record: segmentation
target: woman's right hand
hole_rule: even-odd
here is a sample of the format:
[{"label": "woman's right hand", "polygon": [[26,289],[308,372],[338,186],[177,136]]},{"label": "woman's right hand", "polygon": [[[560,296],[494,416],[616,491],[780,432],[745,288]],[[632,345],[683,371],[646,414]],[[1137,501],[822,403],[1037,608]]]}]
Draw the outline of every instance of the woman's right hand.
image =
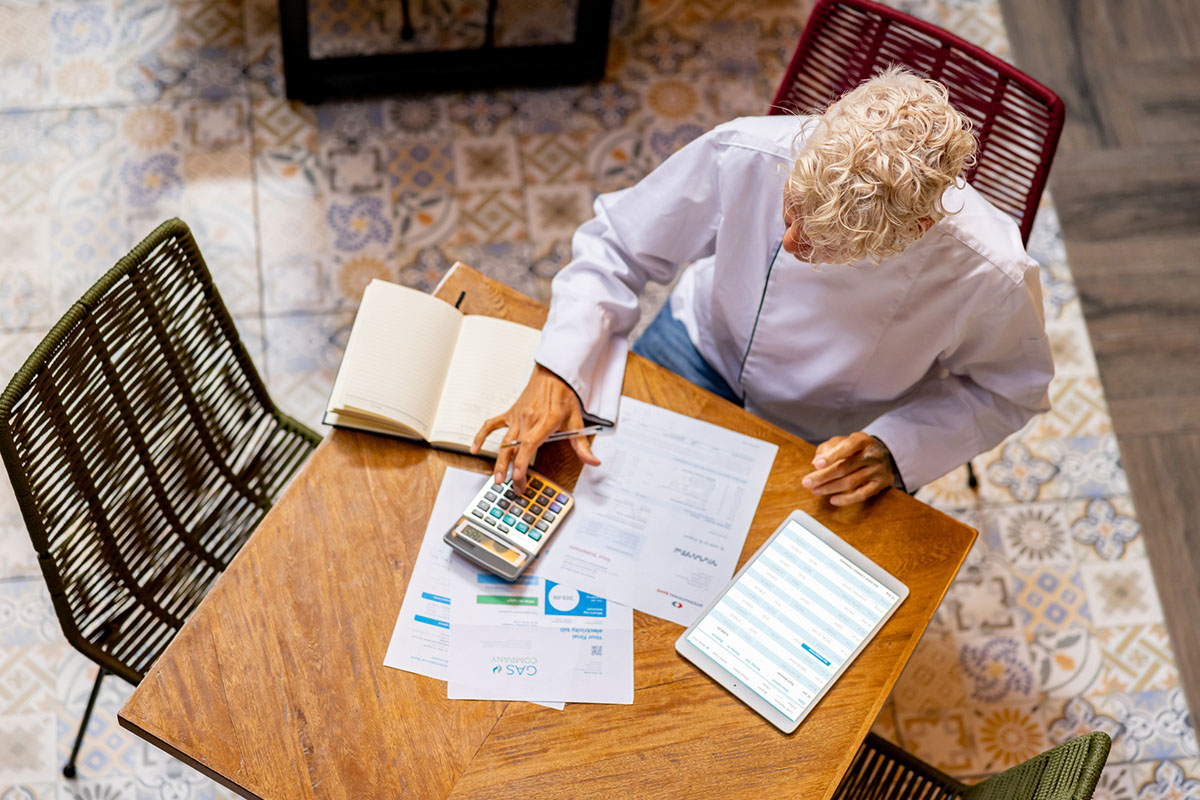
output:
[{"label": "woman's right hand", "polygon": [[[557,430],[575,430],[584,427],[579,399],[569,385],[554,373],[540,365],[535,365],[533,373],[523,392],[511,408],[502,414],[485,421],[474,439],[470,452],[477,454],[488,435],[497,429],[507,427],[503,442],[521,441],[516,447],[502,447],[499,451],[494,470],[494,482],[503,483],[511,463],[513,484],[516,491],[524,491],[528,467],[546,437]],[[585,464],[597,466],[601,463],[592,453],[587,436],[576,436],[569,440],[574,451]]]}]

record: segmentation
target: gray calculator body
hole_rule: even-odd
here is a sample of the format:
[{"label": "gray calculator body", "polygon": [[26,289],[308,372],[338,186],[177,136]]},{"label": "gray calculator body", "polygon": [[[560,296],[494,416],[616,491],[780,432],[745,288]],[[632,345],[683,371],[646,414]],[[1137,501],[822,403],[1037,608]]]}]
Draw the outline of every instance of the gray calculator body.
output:
[{"label": "gray calculator body", "polygon": [[530,472],[525,492],[517,494],[508,480],[502,484],[489,483],[476,495],[471,504],[444,535],[443,540],[471,562],[506,580],[515,581],[535,559],[551,536],[574,506],[574,499],[561,487],[543,476]]}]

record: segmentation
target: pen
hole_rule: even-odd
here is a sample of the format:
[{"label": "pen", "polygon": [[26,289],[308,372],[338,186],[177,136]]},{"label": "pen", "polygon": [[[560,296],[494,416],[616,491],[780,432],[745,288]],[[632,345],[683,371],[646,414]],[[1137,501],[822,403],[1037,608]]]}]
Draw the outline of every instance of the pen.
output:
[{"label": "pen", "polygon": [[[556,441],[579,436],[588,435],[602,431],[605,426],[599,425],[594,425],[575,430],[561,431],[554,432],[545,438],[544,442]],[[501,448],[517,446],[521,444],[521,440],[501,444]]]}]

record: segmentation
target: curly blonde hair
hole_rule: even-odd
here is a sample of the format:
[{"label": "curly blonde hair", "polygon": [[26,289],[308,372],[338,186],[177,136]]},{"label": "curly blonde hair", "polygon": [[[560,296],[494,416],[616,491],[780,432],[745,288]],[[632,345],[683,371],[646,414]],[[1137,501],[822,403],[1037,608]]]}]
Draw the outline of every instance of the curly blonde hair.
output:
[{"label": "curly blonde hair", "polygon": [[970,121],[950,105],[946,88],[936,81],[923,79],[899,67],[891,67],[847,93],[814,121],[817,128],[800,149],[786,184],[785,201],[815,249],[836,254],[838,264],[868,259],[875,263],[902,251],[948,213],[942,203],[942,194],[974,159],[976,143],[970,131]]}]

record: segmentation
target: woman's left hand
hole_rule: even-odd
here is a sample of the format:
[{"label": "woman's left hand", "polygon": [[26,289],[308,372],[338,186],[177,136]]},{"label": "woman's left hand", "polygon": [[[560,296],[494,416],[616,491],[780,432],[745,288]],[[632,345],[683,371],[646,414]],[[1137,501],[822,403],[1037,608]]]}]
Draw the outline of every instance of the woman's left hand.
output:
[{"label": "woman's left hand", "polygon": [[816,470],[803,478],[802,485],[817,495],[828,496],[832,505],[841,506],[861,502],[892,486],[897,478],[890,450],[879,440],[861,431],[845,436],[834,437],[819,445],[812,463]]}]

